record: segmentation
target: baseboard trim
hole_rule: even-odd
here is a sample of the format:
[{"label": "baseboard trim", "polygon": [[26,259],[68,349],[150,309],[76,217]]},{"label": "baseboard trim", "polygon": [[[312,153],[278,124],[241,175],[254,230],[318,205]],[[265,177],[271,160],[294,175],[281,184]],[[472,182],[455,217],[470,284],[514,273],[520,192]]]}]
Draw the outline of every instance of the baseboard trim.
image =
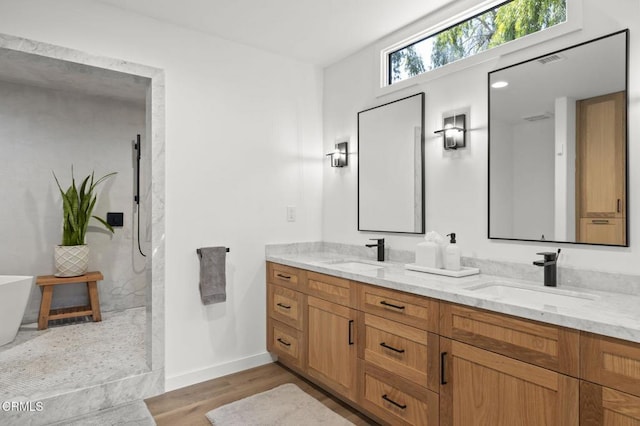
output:
[{"label": "baseboard trim", "polygon": [[274,357],[266,351],[255,355],[225,363],[190,372],[183,374],[167,377],[165,383],[165,391],[167,392],[220,377],[238,372],[270,363],[274,361]]}]

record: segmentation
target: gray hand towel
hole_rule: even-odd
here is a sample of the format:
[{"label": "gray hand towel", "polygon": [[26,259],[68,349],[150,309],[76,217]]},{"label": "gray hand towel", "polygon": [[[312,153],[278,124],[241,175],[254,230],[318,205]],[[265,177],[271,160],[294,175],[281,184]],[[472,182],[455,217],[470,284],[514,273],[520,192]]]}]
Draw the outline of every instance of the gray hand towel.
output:
[{"label": "gray hand towel", "polygon": [[225,269],[226,247],[204,247],[197,249],[197,253],[200,259],[200,277],[199,286],[201,297],[203,304],[207,305],[226,301],[226,273]]}]

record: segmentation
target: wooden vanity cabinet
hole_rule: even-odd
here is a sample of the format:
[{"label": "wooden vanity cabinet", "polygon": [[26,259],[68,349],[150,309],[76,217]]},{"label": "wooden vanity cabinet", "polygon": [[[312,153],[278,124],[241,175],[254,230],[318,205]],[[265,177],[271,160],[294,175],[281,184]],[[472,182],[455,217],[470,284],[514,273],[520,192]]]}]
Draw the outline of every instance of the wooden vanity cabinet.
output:
[{"label": "wooden vanity cabinet", "polygon": [[279,357],[280,362],[307,377],[381,423],[395,425],[443,425],[470,426],[477,425],[640,426],[640,344],[437,300],[268,262],[267,267],[267,349]]},{"label": "wooden vanity cabinet", "polygon": [[277,355],[280,362],[312,379],[334,393],[354,402],[357,395],[357,354],[356,343],[358,331],[356,327],[357,311],[350,306],[355,306],[355,291],[351,283],[347,280],[274,263],[267,262],[267,297],[268,309],[267,350]]}]

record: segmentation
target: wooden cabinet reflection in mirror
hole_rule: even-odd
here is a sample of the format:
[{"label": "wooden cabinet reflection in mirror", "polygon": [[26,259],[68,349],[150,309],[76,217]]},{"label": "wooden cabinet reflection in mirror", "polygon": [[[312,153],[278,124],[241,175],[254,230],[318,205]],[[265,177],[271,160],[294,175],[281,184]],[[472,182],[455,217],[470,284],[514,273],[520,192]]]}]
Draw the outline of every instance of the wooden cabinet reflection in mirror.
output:
[{"label": "wooden cabinet reflection in mirror", "polygon": [[577,125],[576,168],[576,241],[584,243],[626,245],[626,232],[625,228],[626,204],[625,172],[626,168],[625,119],[626,115],[625,92],[623,91],[577,101],[576,108]]}]

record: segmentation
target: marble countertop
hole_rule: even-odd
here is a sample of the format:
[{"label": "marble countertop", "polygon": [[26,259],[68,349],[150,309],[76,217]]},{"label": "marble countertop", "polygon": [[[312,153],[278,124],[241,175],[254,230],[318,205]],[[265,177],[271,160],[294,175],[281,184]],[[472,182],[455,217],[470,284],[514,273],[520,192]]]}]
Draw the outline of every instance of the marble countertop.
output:
[{"label": "marble countertop", "polygon": [[[265,260],[290,266],[401,291],[520,317],[640,343],[640,297],[566,286],[554,288],[544,287],[543,283],[483,274],[455,278],[408,270],[402,263],[381,262],[333,253],[317,252],[300,254],[268,254]],[[357,262],[348,266],[347,262]]]}]

